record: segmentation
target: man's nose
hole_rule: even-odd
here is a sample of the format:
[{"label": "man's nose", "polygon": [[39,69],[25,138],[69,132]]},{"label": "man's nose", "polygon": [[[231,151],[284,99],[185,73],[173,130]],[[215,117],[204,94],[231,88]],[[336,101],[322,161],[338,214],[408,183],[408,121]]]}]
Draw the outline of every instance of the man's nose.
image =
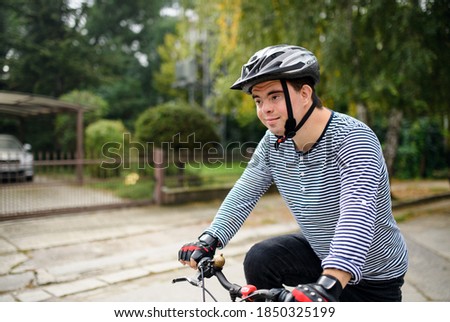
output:
[{"label": "man's nose", "polygon": [[268,114],[272,113],[274,109],[274,104],[269,100],[267,100],[263,102],[263,104],[262,108],[264,113]]}]

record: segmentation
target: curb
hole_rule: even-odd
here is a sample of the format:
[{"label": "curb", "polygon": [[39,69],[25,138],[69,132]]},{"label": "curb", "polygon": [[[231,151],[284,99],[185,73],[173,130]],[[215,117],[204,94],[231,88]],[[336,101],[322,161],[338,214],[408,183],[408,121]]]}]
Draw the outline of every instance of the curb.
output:
[{"label": "curb", "polygon": [[449,199],[450,197],[450,192],[446,193],[444,193],[421,198],[408,201],[397,202],[393,202],[392,205],[392,210],[396,210],[413,206],[421,205],[426,204],[433,202]]}]

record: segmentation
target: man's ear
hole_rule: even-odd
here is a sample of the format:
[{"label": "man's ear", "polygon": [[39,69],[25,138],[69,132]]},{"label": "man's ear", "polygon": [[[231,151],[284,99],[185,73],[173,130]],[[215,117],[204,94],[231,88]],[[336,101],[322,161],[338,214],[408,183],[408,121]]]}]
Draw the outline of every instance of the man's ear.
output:
[{"label": "man's ear", "polygon": [[305,104],[309,106],[312,99],[313,90],[309,85],[305,84],[305,86],[304,84],[300,90],[300,94],[304,102],[306,103],[308,104]]}]

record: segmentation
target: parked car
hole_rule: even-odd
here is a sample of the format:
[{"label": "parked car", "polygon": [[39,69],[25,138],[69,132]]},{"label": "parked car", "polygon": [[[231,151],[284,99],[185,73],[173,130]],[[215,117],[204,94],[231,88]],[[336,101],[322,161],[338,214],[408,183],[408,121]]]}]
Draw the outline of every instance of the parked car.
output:
[{"label": "parked car", "polygon": [[34,174],[34,158],[31,152],[31,145],[27,144],[22,144],[15,136],[4,134],[0,134],[0,175],[3,182],[6,178],[7,181],[14,180],[19,181],[23,180],[32,181]]}]

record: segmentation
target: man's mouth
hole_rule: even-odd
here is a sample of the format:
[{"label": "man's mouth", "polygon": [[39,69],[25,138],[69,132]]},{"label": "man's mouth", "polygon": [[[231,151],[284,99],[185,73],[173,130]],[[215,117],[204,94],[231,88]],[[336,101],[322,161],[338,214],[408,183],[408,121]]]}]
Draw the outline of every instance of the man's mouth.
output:
[{"label": "man's mouth", "polygon": [[280,118],[278,117],[274,117],[276,118],[266,118],[266,123],[269,125],[273,125],[277,123]]}]

